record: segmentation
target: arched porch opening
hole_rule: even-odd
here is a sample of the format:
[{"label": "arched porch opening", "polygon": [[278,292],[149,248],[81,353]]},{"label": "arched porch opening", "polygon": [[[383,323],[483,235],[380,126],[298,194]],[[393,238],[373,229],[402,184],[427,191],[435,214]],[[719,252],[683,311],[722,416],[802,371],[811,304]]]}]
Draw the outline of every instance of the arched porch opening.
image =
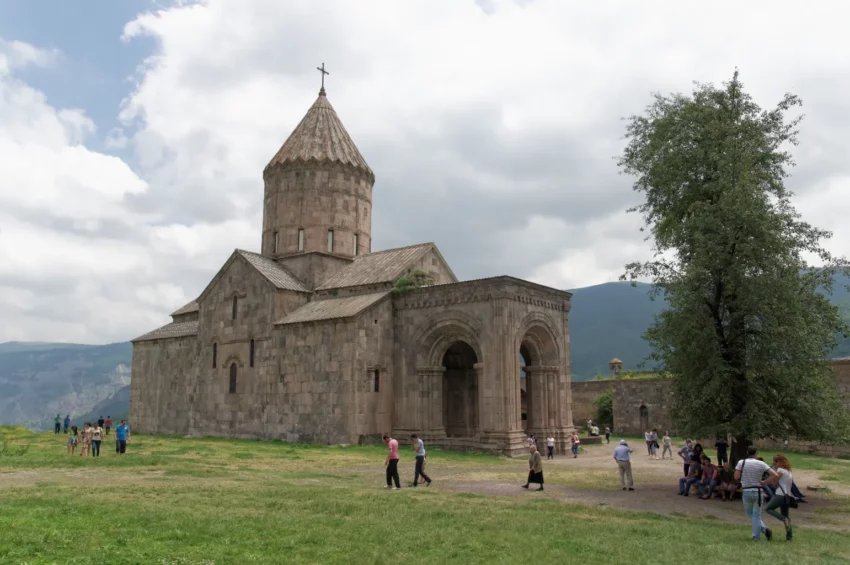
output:
[{"label": "arched porch opening", "polygon": [[542,437],[558,425],[558,386],[560,366],[560,356],[556,339],[551,331],[535,320],[526,326],[519,341],[520,425],[521,429],[527,434],[534,434]]},{"label": "arched porch opening", "polygon": [[478,405],[478,380],[475,366],[479,361],[474,349],[467,343],[463,341],[455,341],[448,348],[443,356],[442,365],[445,369],[443,376],[443,426],[448,437],[475,437],[479,428]]}]

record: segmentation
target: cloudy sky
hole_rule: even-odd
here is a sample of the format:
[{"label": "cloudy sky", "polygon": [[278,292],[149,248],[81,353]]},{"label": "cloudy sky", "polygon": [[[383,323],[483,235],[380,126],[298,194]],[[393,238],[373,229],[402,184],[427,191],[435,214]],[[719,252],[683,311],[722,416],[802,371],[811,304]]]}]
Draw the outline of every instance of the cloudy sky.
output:
[{"label": "cloudy sky", "polygon": [[226,0],[190,1],[146,0],[30,0],[0,5],[0,340],[47,340],[101,343],[129,339],[169,321],[167,314],[197,295],[235,247],[258,250],[260,242],[263,168],[315,99],[319,84],[318,63],[328,65],[328,97],[375,173],[373,250],[434,240],[461,279],[509,274],[565,289],[616,280],[626,262],[649,257],[637,217],[624,211],[636,202],[628,177],[619,176],[615,160],[623,145],[623,117],[643,110],[653,91],[689,91],[693,80],[720,83],[739,67],[746,86],[760,104],[771,107],[788,90],[802,96],[806,115],[791,185],[805,218],[836,233],[829,247],[844,254],[849,248],[850,41],[845,37],[850,3],[716,2],[694,11],[684,2],[569,3],[558,0],[426,0],[422,1]]}]

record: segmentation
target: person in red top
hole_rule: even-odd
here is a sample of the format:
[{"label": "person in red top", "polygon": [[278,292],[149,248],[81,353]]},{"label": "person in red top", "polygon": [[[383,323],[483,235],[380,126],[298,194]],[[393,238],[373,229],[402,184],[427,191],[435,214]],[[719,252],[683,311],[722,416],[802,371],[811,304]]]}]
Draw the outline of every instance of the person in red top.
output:
[{"label": "person in red top", "polygon": [[[386,484],[384,488],[392,488],[392,490],[396,490],[400,489],[400,481],[398,471],[399,454],[398,451],[398,444],[397,440],[391,438],[390,435],[385,433],[383,436],[383,442],[387,445],[388,451],[387,457],[385,461],[386,471]],[[396,486],[391,486],[393,481]]]},{"label": "person in red top", "polygon": [[106,435],[110,435],[110,430],[112,426],[111,416],[107,416],[106,421],[105,419],[104,426]]}]

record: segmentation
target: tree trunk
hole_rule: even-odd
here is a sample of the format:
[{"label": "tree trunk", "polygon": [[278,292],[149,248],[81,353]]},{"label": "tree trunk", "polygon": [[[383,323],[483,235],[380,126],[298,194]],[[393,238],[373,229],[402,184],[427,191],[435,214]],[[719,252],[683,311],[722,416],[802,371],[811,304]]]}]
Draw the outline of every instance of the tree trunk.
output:
[{"label": "tree trunk", "polygon": [[746,458],[747,448],[753,443],[747,438],[746,434],[732,437],[732,442],[730,448],[730,453],[729,455],[730,463],[734,469],[738,461]]}]

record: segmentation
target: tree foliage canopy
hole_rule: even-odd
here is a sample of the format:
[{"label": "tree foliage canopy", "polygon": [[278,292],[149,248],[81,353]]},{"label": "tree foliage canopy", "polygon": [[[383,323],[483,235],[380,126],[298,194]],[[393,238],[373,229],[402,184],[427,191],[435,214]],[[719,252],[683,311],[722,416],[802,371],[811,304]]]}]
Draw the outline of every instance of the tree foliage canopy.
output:
[{"label": "tree foliage canopy", "polygon": [[836,271],[848,272],[847,260],[830,254],[821,243],[832,235],[803,221],[794,208],[784,182],[793,163],[789,149],[797,144],[797,128],[803,116],[787,117],[802,101],[788,93],[772,111],[762,110],[744,90],[736,70],[732,80],[721,87],[697,84],[692,95],[656,95],[644,115],[630,117],[627,126],[627,145],[619,163],[622,171],[635,177],[634,187],[646,200],[632,210],[641,213],[654,245],[654,261],[627,265],[625,279],[649,278],[670,302],[645,335],[653,348],[652,358],[674,376],[674,420],[681,432],[697,437],[729,432],[739,438],[793,438],[836,441],[847,437],[848,420],[827,364],[827,354],[848,328],[833,305],[819,290],[831,292]]}]

